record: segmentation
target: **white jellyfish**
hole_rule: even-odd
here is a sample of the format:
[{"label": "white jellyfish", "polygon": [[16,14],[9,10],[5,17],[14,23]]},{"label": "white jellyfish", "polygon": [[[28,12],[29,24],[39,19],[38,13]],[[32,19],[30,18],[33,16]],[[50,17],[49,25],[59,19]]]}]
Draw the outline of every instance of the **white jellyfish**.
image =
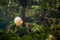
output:
[{"label": "white jellyfish", "polygon": [[14,24],[15,22],[16,26],[20,26],[23,22],[21,18],[22,17],[16,17],[14,20]]}]

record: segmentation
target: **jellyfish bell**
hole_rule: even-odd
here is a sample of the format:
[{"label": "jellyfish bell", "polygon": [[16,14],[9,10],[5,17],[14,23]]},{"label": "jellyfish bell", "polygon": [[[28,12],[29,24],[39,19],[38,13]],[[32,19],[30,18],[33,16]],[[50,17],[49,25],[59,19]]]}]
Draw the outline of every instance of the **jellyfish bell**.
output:
[{"label": "jellyfish bell", "polygon": [[23,22],[21,18],[22,17],[17,17],[14,19],[14,23],[15,23],[17,27],[21,26],[21,25]]},{"label": "jellyfish bell", "polygon": [[22,20],[21,19],[20,17],[16,17],[14,20],[15,24],[18,20]]}]

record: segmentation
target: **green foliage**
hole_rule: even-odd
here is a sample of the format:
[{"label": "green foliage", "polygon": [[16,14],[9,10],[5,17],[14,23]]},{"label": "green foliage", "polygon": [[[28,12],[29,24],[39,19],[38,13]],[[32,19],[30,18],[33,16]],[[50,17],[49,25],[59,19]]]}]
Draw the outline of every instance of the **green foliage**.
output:
[{"label": "green foliage", "polygon": [[14,34],[13,35],[9,34],[8,34],[5,32],[0,32],[0,40],[20,40],[20,37]]},{"label": "green foliage", "polygon": [[9,0],[5,0],[4,2],[4,0],[0,0],[0,5],[1,5],[5,6],[3,5],[7,6],[9,4]]},{"label": "green foliage", "polygon": [[30,37],[32,36],[26,35],[21,38],[23,40],[34,40]]},{"label": "green foliage", "polygon": [[[60,18],[59,15],[60,14],[59,10],[56,9],[60,6],[60,0],[0,0],[0,30],[1,32],[0,32],[0,40],[53,40],[54,39],[55,40],[54,36],[55,36],[57,40],[58,40],[58,39],[60,36],[60,19],[58,21],[58,16]],[[22,17],[23,21],[23,23],[18,29],[14,23],[14,21],[13,21],[16,16],[18,16]],[[30,24],[26,26],[28,26],[28,28],[26,28],[25,24],[26,22],[27,20]],[[28,21],[29,20],[31,20],[32,18],[33,22]],[[38,21],[38,23],[42,22],[40,23],[42,24],[39,24],[35,23]],[[2,31],[1,30],[2,29],[3,30],[4,29],[8,29],[3,31]],[[55,17],[56,19],[55,21],[54,19]],[[45,21],[47,18],[47,22]],[[48,17],[45,19],[43,18]],[[27,31],[26,30],[26,29],[29,29]],[[26,17],[27,14],[28,17]],[[29,30],[28,34],[27,32]],[[50,19],[51,17],[52,19]],[[49,27],[48,25],[49,23]],[[55,11],[56,10],[58,11]],[[51,37],[53,38],[50,38]]]},{"label": "green foliage", "polygon": [[30,23],[30,27],[33,32],[39,31],[39,32],[43,30],[42,28],[43,27],[34,23]]}]

